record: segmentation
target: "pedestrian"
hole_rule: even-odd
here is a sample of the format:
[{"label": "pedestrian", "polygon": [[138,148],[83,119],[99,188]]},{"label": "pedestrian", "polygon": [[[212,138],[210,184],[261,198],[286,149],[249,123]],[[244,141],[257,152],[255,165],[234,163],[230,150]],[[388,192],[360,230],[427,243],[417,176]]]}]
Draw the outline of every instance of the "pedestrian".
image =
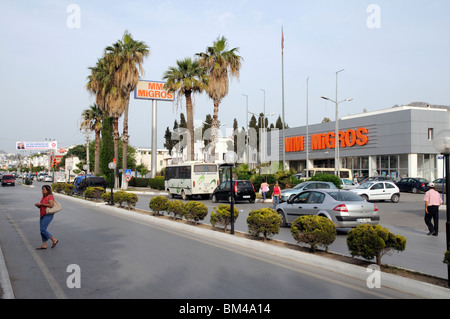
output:
[{"label": "pedestrian", "polygon": [[58,240],[53,237],[53,236],[47,229],[51,221],[53,220],[54,214],[47,214],[46,209],[48,207],[53,207],[54,203],[54,199],[50,185],[43,185],[42,188],[42,198],[40,202],[34,205],[40,209],[40,230],[42,241],[42,245],[36,250],[42,250],[48,248],[46,243],[50,238],[53,244],[52,244],[51,248],[53,248],[58,244]]},{"label": "pedestrian", "polygon": [[[425,204],[425,216],[424,220],[430,232],[426,235],[431,235],[438,236],[439,214],[439,208],[442,203],[443,202],[439,193],[434,188],[434,184],[432,181],[428,186],[429,190],[425,194],[424,200]],[[433,224],[432,222],[433,219]]]},{"label": "pedestrian", "polygon": [[272,195],[273,203],[273,209],[275,210],[277,205],[279,205],[280,201],[281,192],[281,188],[279,186],[278,182],[276,182],[274,187]]},{"label": "pedestrian", "polygon": [[266,181],[260,184],[262,185],[260,186],[263,198],[263,203],[267,202],[266,201],[266,195],[269,190],[269,185]]}]

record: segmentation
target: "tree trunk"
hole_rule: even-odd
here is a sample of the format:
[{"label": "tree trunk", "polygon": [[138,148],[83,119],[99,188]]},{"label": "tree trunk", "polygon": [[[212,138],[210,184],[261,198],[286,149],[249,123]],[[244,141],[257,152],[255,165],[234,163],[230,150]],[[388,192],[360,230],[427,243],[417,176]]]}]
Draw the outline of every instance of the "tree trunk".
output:
[{"label": "tree trunk", "polygon": [[128,183],[125,181],[124,177],[125,171],[127,168],[127,148],[129,139],[128,130],[128,115],[129,103],[129,99],[128,97],[125,101],[125,108],[124,113],[123,128],[122,141],[123,145],[122,158],[122,189],[126,190],[127,188]]},{"label": "tree trunk", "polygon": [[[114,149],[114,157],[116,160],[117,164],[119,163],[119,152],[118,148],[119,142],[118,120],[118,117],[114,117],[114,131],[113,135]],[[119,175],[118,173],[119,169],[118,164],[117,166],[116,164],[115,173],[115,188],[118,188],[119,184]]]},{"label": "tree trunk", "polygon": [[187,123],[187,127],[189,136],[187,136],[188,150],[188,161],[194,161],[195,159],[194,146],[194,128],[193,124],[194,120],[192,100],[191,95],[191,91],[186,91],[185,93],[186,103]]},{"label": "tree trunk", "polygon": [[96,176],[100,175],[100,135],[101,131],[100,130],[96,130],[95,133],[95,150],[94,169],[94,175],[96,175]]},{"label": "tree trunk", "polygon": [[211,155],[213,159],[214,163],[216,159],[216,148],[218,141],[218,137],[219,123],[218,119],[219,105],[220,101],[218,99],[214,99],[214,109],[212,122],[211,127]]}]

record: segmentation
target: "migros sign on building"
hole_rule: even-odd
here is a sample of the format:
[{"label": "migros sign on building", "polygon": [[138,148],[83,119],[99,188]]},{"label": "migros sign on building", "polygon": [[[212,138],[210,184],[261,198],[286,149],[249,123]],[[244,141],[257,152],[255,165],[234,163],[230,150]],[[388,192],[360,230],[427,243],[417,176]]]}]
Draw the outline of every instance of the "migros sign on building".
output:
[{"label": "migros sign on building", "polygon": [[[340,148],[352,147],[356,145],[363,146],[367,144],[369,140],[368,135],[367,137],[368,131],[365,127],[361,127],[355,130],[353,128],[346,131],[339,131],[339,135],[338,139],[340,144],[339,145]],[[335,149],[335,131],[331,132],[316,134],[311,135],[311,150]],[[296,137],[291,137],[285,138],[285,152],[299,152],[304,151],[304,136],[298,136]]]}]

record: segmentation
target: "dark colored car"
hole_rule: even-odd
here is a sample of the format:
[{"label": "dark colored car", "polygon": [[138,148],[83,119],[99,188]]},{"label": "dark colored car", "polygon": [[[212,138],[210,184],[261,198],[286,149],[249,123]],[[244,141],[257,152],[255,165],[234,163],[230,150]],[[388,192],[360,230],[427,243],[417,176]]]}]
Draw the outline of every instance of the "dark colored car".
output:
[{"label": "dark colored car", "polygon": [[429,190],[428,185],[429,181],[423,178],[414,178],[408,177],[406,178],[402,178],[399,182],[395,183],[400,190],[400,191],[405,192],[413,192],[411,193],[425,192]]},{"label": "dark colored car", "polygon": [[15,179],[14,175],[3,175],[2,182],[2,186],[9,185],[15,186]]},{"label": "dark colored car", "polygon": [[86,177],[82,176],[76,178],[73,184],[75,185],[74,193],[81,194],[85,191],[87,187],[102,187],[106,189],[106,182],[104,178],[102,177],[92,176],[88,176]]},{"label": "dark colored car", "polygon": [[[235,196],[235,201],[242,200],[247,200],[251,203],[254,203],[256,197],[255,190],[252,183],[247,180],[237,180],[233,181]],[[215,203],[221,200],[226,201],[230,201],[231,197],[230,196],[230,181],[224,181],[215,189],[212,195],[212,201]]]}]

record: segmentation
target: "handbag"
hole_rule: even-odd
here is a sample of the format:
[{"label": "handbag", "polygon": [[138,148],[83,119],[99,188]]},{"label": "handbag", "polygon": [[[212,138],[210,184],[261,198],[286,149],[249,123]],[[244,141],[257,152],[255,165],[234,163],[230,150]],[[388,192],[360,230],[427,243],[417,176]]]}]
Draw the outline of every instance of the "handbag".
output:
[{"label": "handbag", "polygon": [[58,212],[62,209],[61,205],[55,200],[54,199],[54,203],[53,207],[46,207],[46,214],[54,214]]}]

